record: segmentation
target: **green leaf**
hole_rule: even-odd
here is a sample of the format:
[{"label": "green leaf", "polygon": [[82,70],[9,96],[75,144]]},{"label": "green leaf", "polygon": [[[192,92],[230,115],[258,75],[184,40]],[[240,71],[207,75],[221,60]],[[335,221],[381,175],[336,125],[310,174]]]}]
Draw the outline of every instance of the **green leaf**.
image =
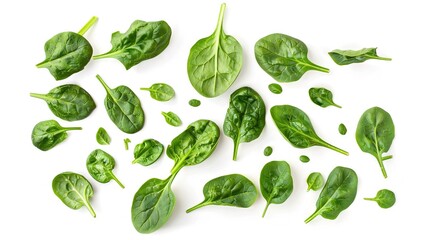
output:
[{"label": "green leaf", "polygon": [[324,180],[322,174],[319,172],[312,172],[307,178],[307,182],[308,188],[307,186],[307,191],[311,190],[316,191],[322,188],[324,184]]},{"label": "green leaf", "polygon": [[213,34],[196,42],[192,47],[188,58],[187,71],[190,82],[197,92],[206,97],[215,97],[224,93],[234,83],[240,72],[242,65],[242,48],[239,42],[233,37],[229,35],[226,35],[223,29],[223,20],[226,4],[222,3],[216,28]]},{"label": "green leaf", "polygon": [[145,60],[156,57],[158,55],[168,46],[171,36],[171,28],[165,21],[147,22],[139,20],[135,20],[127,31],[122,34],[119,32],[113,32],[111,40],[112,48],[109,52],[95,56],[94,59],[109,58],[114,58],[120,61],[124,65],[127,70]]},{"label": "green leaf", "polygon": [[338,108],[343,108],[335,103],[334,103],[333,99],[333,95],[331,91],[325,88],[310,88],[309,91],[309,95],[312,102],[319,106],[324,108],[330,106],[334,106]]},{"label": "green leaf", "polygon": [[307,148],[313,146],[320,146],[325,147],[338,152],[345,155],[348,155],[348,152],[334,146],[321,139],[316,133],[308,116],[300,109],[290,105],[278,105],[271,108],[271,115],[273,119],[275,124],[282,135],[286,139],[295,147],[300,148]]},{"label": "green leaf", "polygon": [[135,133],[142,129],[144,124],[144,113],[139,99],[135,93],[131,89],[126,86],[122,85],[112,89],[107,85],[99,75],[96,75],[97,78],[103,86],[107,94],[104,102],[106,110],[110,118],[115,125],[122,131],[126,133]]},{"label": "green leaf", "polygon": [[86,206],[89,211],[94,218],[97,216],[91,205],[90,200],[94,193],[92,186],[88,180],[80,174],[69,172],[65,172],[60,174],[59,174],[53,179],[52,183],[52,187],[53,191],[58,198],[67,206],[72,209],[79,209],[83,206]]},{"label": "green leaf", "polygon": [[391,155],[385,156],[382,154],[388,152],[395,136],[395,129],[393,121],[389,113],[381,108],[377,107],[373,107],[365,111],[362,115],[358,123],[356,131],[356,140],[361,150],[372,155],[376,158],[378,162],[384,177],[387,178],[387,174],[384,166],[383,161],[393,157]]},{"label": "green leaf", "polygon": [[293,181],[289,164],[285,161],[272,161],[264,165],[260,175],[260,182],[261,192],[267,203],[263,213],[262,217],[264,217],[268,208],[270,204],[281,204],[285,202],[289,197],[293,191]]},{"label": "green leaf", "polygon": [[133,164],[138,163],[144,166],[148,166],[152,164],[158,160],[162,154],[164,149],[164,147],[161,143],[156,140],[152,139],[148,139],[146,140],[145,140],[141,143],[136,145],[134,149],[134,159],[132,162]]},{"label": "green leaf", "polygon": [[300,161],[304,163],[306,163],[310,161],[310,158],[309,157],[305,155],[301,155],[299,158]]},{"label": "green leaf", "polygon": [[197,107],[201,105],[201,104],[200,100],[196,99],[192,99],[190,100],[189,101],[189,105],[193,107]]},{"label": "green leaf", "polygon": [[162,112],[160,113],[164,116],[165,120],[169,125],[174,126],[176,127],[181,125],[182,123],[181,119],[174,113],[170,111],[171,112]]},{"label": "green leaf", "polygon": [[121,188],[124,188],[124,186],[116,177],[113,173],[113,169],[115,166],[115,161],[113,157],[109,154],[100,149],[95,149],[97,150],[92,151],[88,157],[86,163],[87,169],[91,176],[96,180],[101,183],[106,183],[111,181],[112,179],[118,183]]},{"label": "green leaf", "polygon": [[353,202],[356,196],[358,183],[358,178],[356,174],[352,169],[340,166],[335,168],[329,175],[326,183],[324,187],[321,192],[316,204],[316,211],[309,217],[305,220],[305,224],[309,222],[319,215],[327,219],[336,219],[339,214],[344,210],[348,208]]},{"label": "green leaf", "polygon": [[271,83],[273,84],[269,84],[268,87],[271,92],[275,94],[281,94],[283,90],[282,91],[282,87],[279,84],[275,83]]},{"label": "green leaf", "polygon": [[247,208],[253,205],[257,198],[258,194],[255,186],[250,180],[243,176],[239,174],[232,174],[223,176],[213,179],[206,183],[203,189],[203,193],[205,198],[202,202],[193,207],[185,211],[188,213],[205,206],[210,205],[230,206],[243,208]]},{"label": "green leaf", "polygon": [[379,190],[374,198],[364,198],[364,200],[374,201],[382,208],[389,208],[391,207],[395,204],[396,200],[395,193],[387,189],[381,189],[383,190]]},{"label": "green leaf", "polygon": [[51,149],[57,145],[65,140],[68,136],[67,131],[74,130],[81,130],[81,127],[64,127],[60,126],[58,122],[54,120],[48,120],[39,122],[35,125],[32,132],[32,137],[31,135],[33,145],[43,151],[46,151]]},{"label": "green leaf", "polygon": [[376,48],[364,48],[360,50],[334,50],[330,52],[329,53],[329,54],[336,64],[341,65],[346,65],[354,63],[361,63],[367,61],[365,60],[374,59],[383,60],[387,61],[391,61],[392,59],[391,58],[379,57],[376,52]]},{"label": "green leaf", "polygon": [[347,129],[345,125],[342,123],[341,123],[338,128],[338,130],[341,135],[345,135],[347,133]]},{"label": "green leaf", "polygon": [[271,146],[267,146],[264,150],[264,156],[270,156],[272,154],[273,150]]},{"label": "green leaf", "polygon": [[223,129],[225,135],[233,139],[234,145],[233,160],[236,160],[238,151],[239,144],[243,142],[250,142],[258,138],[262,132],[262,131],[265,126],[265,117],[266,111],[264,102],[260,95],[250,87],[242,87],[233,93],[230,98],[230,103],[224,120]]},{"label": "green leaf", "polygon": [[91,96],[86,90],[79,86],[74,84],[67,84],[56,87],[51,90],[46,94],[30,93],[30,96],[44,100],[47,104],[53,114],[58,117],[64,120],[69,121],[74,121],[83,119],[89,116],[95,108],[96,104]]},{"label": "green leaf", "polygon": [[107,132],[104,128],[100,127],[97,132],[96,134],[96,138],[97,142],[101,145],[109,145],[111,141],[111,138]]},{"label": "green leaf", "polygon": [[299,80],[306,71],[315,70],[328,73],[329,69],[322,67],[311,62],[307,57],[308,50],[306,45],[301,41],[287,35],[276,33],[262,38],[255,44],[254,50],[256,59],[261,68],[278,82],[293,82]]},{"label": "green leaf", "polygon": [[139,88],[142,90],[149,91],[152,98],[159,101],[168,101],[172,99],[175,95],[175,92],[173,88],[167,84],[163,83],[156,83],[151,86],[152,87],[146,88]]}]

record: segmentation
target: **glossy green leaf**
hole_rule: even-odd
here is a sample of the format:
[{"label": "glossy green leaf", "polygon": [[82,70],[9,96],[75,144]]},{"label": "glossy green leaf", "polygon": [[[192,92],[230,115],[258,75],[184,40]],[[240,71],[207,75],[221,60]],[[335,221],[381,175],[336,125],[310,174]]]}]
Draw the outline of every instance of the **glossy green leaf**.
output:
[{"label": "glossy green leaf", "polygon": [[356,140],[360,148],[364,152],[369,153],[375,157],[378,162],[384,177],[387,178],[387,174],[383,162],[384,161],[392,158],[392,155],[384,156],[382,154],[388,152],[395,136],[395,129],[393,121],[389,113],[381,108],[377,107],[373,107],[365,111],[362,115],[358,123],[356,131]]},{"label": "glossy green leaf", "polygon": [[97,142],[101,145],[109,145],[111,141],[111,137],[110,136],[104,128],[100,127],[97,132],[96,134],[96,138]]},{"label": "glossy green leaf", "polygon": [[64,127],[60,126],[58,122],[54,120],[45,120],[47,121],[42,121],[36,124],[33,129],[31,138],[33,145],[43,151],[46,151],[51,149],[57,145],[65,140],[68,136],[67,131],[76,130],[81,130],[81,127]]},{"label": "glossy green leaf", "polygon": [[300,161],[304,163],[306,163],[310,161],[310,158],[309,157],[305,155],[301,155],[299,158]]},{"label": "glossy green leaf", "polygon": [[172,99],[175,95],[175,92],[173,88],[167,84],[163,83],[156,83],[147,88],[140,88],[140,90],[149,91],[152,98],[159,101],[168,101]]},{"label": "glossy green leaf", "polygon": [[112,179],[118,183],[121,188],[124,188],[124,186],[117,178],[113,173],[113,169],[115,166],[115,160],[111,155],[100,149],[96,149],[90,153],[87,159],[86,166],[88,171],[92,177],[96,180],[101,183],[106,183],[111,181]]},{"label": "glossy green leaf", "polygon": [[197,99],[193,99],[189,100],[189,105],[193,107],[197,107],[201,105],[201,101]]},{"label": "glossy green leaf", "polygon": [[264,150],[264,156],[270,156],[272,154],[273,150],[271,146],[267,146]]},{"label": "glossy green leaf", "polygon": [[144,166],[148,166],[152,164],[158,160],[162,154],[164,149],[164,147],[161,143],[156,140],[152,139],[146,139],[141,143],[136,145],[134,149],[134,159],[132,162],[133,164],[138,163]]},{"label": "glossy green leaf", "polygon": [[374,198],[364,198],[365,200],[374,201],[382,208],[389,208],[391,207],[395,204],[396,200],[395,193],[387,189],[381,189],[383,190],[379,190]]},{"label": "glossy green leaf", "polygon": [[96,214],[91,205],[90,200],[94,193],[92,186],[88,180],[80,174],[69,172],[66,172],[59,174],[53,179],[52,183],[52,187],[53,191],[58,198],[67,206],[72,209],[79,209],[83,206],[87,207],[93,217],[96,217]]},{"label": "glossy green leaf", "polygon": [[316,133],[308,116],[300,109],[290,105],[278,105],[271,108],[271,115],[273,119],[275,124],[284,138],[288,140],[294,147],[301,148],[307,148],[313,146],[320,146],[325,147],[343,154],[348,156],[348,152],[334,146],[321,139]]},{"label": "glossy green leaf", "polygon": [[319,106],[324,108],[330,106],[334,106],[338,108],[343,108],[335,103],[334,103],[333,99],[333,95],[331,91],[325,88],[310,88],[309,91],[309,95],[312,102]]},{"label": "glossy green leaf", "polygon": [[291,82],[299,80],[306,71],[315,70],[328,73],[329,69],[322,67],[311,62],[307,57],[308,50],[306,45],[302,41],[284,34],[275,33],[262,38],[256,42],[254,50],[256,59],[261,68],[278,82]]},{"label": "glossy green leaf", "polygon": [[56,87],[51,90],[46,94],[30,93],[30,96],[44,100],[47,104],[53,114],[58,117],[64,120],[70,121],[74,121],[83,119],[89,116],[95,108],[96,104],[91,96],[86,90],[79,86],[74,84],[67,84]]},{"label": "glossy green leaf", "polygon": [[275,94],[281,94],[283,90],[282,89],[281,85],[280,85],[276,83],[271,83],[273,84],[269,84],[268,87],[271,92]]},{"label": "glossy green leaf", "polygon": [[153,58],[160,54],[169,44],[172,32],[170,26],[165,21],[147,22],[139,20],[135,20],[131,25],[129,29],[123,34],[118,31],[113,33],[111,39],[112,48],[109,52],[95,56],[94,59],[109,58],[114,58],[120,61],[124,65],[127,70],[145,60]]},{"label": "glossy green leaf", "polygon": [[239,144],[245,142],[250,142],[258,138],[262,132],[262,131],[265,126],[265,117],[266,111],[264,102],[260,95],[250,87],[242,87],[234,92],[231,96],[229,105],[224,122],[223,129],[225,135],[233,139],[234,145],[233,160],[236,160],[238,151]]},{"label": "glossy green leaf", "polygon": [[115,125],[122,131],[126,133],[135,133],[142,129],[144,124],[144,113],[139,99],[135,93],[131,89],[126,86],[122,85],[112,89],[107,85],[99,75],[96,75],[97,78],[103,86],[107,94],[104,102],[106,110],[110,118]]},{"label": "glossy green leaf", "polygon": [[215,178],[206,183],[203,189],[203,193],[205,198],[202,202],[191,208],[186,211],[188,213],[205,206],[210,205],[230,206],[243,208],[247,208],[251,206],[256,200],[258,195],[257,190],[255,186],[250,180],[243,176],[239,174],[232,174]]},{"label": "glossy green leaf", "polygon": [[272,161],[264,165],[260,175],[260,182],[261,192],[267,203],[263,212],[262,218],[264,217],[268,208],[270,204],[281,204],[285,202],[289,197],[293,191],[293,181],[289,164],[285,161]]},{"label": "glossy green leaf", "polygon": [[176,127],[181,125],[182,123],[182,122],[179,116],[174,113],[170,111],[171,112],[162,112],[160,113],[164,116],[165,120],[169,125],[174,126]]},{"label": "glossy green leaf", "polygon": [[345,135],[347,133],[347,129],[345,125],[342,123],[341,123],[338,128],[338,130],[341,135]]},{"label": "glossy green leaf", "polygon": [[216,28],[213,34],[196,42],[192,47],[188,58],[187,71],[190,82],[197,92],[206,97],[215,97],[224,93],[234,83],[240,72],[242,65],[242,48],[239,42],[234,37],[225,34],[223,27],[223,18],[226,5],[222,3]]},{"label": "glossy green leaf", "polygon": [[354,170],[344,167],[337,166],[339,167],[334,168],[332,172],[329,175],[325,185],[321,192],[316,204],[316,210],[310,217],[305,220],[305,224],[309,222],[319,215],[327,219],[336,219],[339,214],[350,206],[353,202],[356,196],[358,184],[358,178]]},{"label": "glossy green leaf", "polygon": [[319,172],[312,172],[307,178],[307,191],[314,190],[312,191],[316,191],[322,188],[324,184],[324,179],[321,173]]},{"label": "glossy green leaf", "polygon": [[336,64],[341,65],[346,65],[354,63],[361,63],[367,61],[365,60],[374,59],[383,60],[387,61],[391,61],[392,59],[391,58],[379,57],[376,52],[376,48],[362,48],[364,49],[356,50],[334,50],[330,52],[329,53],[329,54]]}]

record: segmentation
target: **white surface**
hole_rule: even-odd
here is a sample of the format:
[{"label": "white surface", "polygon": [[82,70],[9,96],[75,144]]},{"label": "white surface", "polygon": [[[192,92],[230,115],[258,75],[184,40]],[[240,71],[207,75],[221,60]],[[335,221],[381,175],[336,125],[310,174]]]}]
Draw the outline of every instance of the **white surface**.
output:
[{"label": "white surface", "polygon": [[[429,21],[424,1],[270,1],[227,1],[224,29],[242,44],[244,57],[243,68],[237,80],[225,94],[213,99],[205,99],[193,89],[187,77],[186,66],[189,49],[199,39],[212,33],[216,24],[221,1],[113,1],[107,2],[74,0],[70,1],[8,1],[2,4],[0,18],[2,33],[1,81],[2,127],[0,142],[2,167],[0,182],[2,191],[0,198],[1,239],[227,239],[310,238],[333,239],[391,238],[428,239],[427,174],[428,164],[425,152],[427,148],[427,64],[428,48],[427,25]],[[304,110],[310,117],[316,130],[323,139],[350,152],[350,156],[346,157],[325,148],[295,149],[282,138],[268,114],[266,126],[260,138],[253,142],[240,145],[238,161],[231,161],[233,145],[231,139],[222,135],[215,153],[202,164],[182,169],[172,186],[177,202],[173,215],[164,227],[151,235],[142,235],[135,231],[131,222],[130,209],[133,195],[143,182],[152,177],[166,178],[173,163],[165,154],[157,163],[149,167],[131,165],[134,145],[151,136],[166,145],[196,119],[209,118],[222,127],[230,93],[242,86],[251,86],[263,96],[267,109],[277,104],[292,104]],[[43,44],[54,34],[67,30],[78,31],[93,14],[100,19],[85,36],[93,45],[95,55],[110,50],[110,33],[119,30],[124,33],[135,19],[151,21],[165,19],[174,30],[170,44],[160,56],[142,63],[128,71],[115,59],[92,60],[83,71],[57,83],[46,69],[37,69],[34,65],[44,59]],[[262,166],[270,160],[287,160],[292,167],[295,190],[284,205],[271,205],[265,218],[260,218],[265,202],[261,195],[250,209],[210,206],[186,215],[185,210],[203,199],[202,188],[205,182],[217,176],[233,173],[243,173],[259,187],[259,174]],[[282,84],[284,91],[282,95],[272,95],[266,86],[275,81],[260,68],[254,58],[253,45],[260,38],[275,31],[296,37],[308,45],[310,60],[331,70],[329,74],[312,71],[307,73],[296,83]],[[306,176],[313,171],[320,171],[326,177],[336,165],[352,167],[360,177],[356,201],[334,221],[318,217],[309,224],[303,222],[314,210],[319,192],[306,192]],[[361,152],[354,140],[354,133],[360,115],[368,108],[377,105],[391,113],[396,127],[396,136],[390,152],[395,157],[385,163],[389,179],[383,179],[376,161],[371,155]],[[132,87],[141,100],[147,118],[143,130],[133,135],[120,132],[109,119],[103,105],[105,92],[94,76],[99,73],[112,88],[122,84]],[[79,84],[91,93],[98,106],[89,118],[75,122],[66,122],[54,116],[43,101],[28,97],[29,92],[45,93],[54,87],[69,83]],[[64,171],[74,171],[82,174],[90,180],[96,190],[92,202],[98,218],[93,219],[85,208],[75,211],[68,208],[52,193],[51,184],[53,177]],[[83,126],[83,131],[71,132],[67,141],[47,152],[43,152],[32,146],[30,135],[34,124],[45,119],[55,119],[65,126]],[[86,156],[98,147],[115,156],[117,163],[115,173],[126,187],[123,191],[115,182],[100,184],[91,178],[85,167]],[[359,49],[363,47],[378,47],[379,55],[394,58],[391,62],[372,60],[362,64],[337,66],[326,52],[335,49]],[[307,91],[312,86],[325,86],[333,91],[335,100],[344,109],[329,108],[323,109],[310,102]],[[164,82],[173,86],[177,94],[173,101],[162,103],[151,99],[148,93],[137,89],[157,82]],[[361,198],[374,195],[381,188],[393,189],[397,197],[396,206],[386,210]],[[159,112],[173,110],[185,123],[178,129],[167,125]],[[111,146],[99,146],[94,139],[99,126],[105,127],[113,139]],[[200,99],[202,103],[199,108],[191,108],[187,103],[190,98]],[[342,121],[348,128],[348,135],[342,136],[336,130]],[[263,157],[263,149],[270,144],[274,150],[272,157]],[[131,150],[125,152],[122,140],[127,137],[131,139]],[[301,154],[307,154],[312,160],[305,165],[298,160]]]}]

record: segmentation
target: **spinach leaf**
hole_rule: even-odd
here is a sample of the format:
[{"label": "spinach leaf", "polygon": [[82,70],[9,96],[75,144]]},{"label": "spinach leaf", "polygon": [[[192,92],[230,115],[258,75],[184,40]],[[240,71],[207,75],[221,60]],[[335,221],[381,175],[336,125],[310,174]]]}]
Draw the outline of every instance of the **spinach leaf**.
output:
[{"label": "spinach leaf", "polygon": [[97,78],[103,86],[107,94],[104,102],[106,110],[110,118],[115,125],[122,131],[126,133],[135,133],[142,129],[144,124],[144,113],[139,99],[135,93],[131,89],[126,86],[122,85],[112,89],[107,85],[99,75],[96,75]]},{"label": "spinach leaf", "polygon": [[97,150],[92,151],[88,157],[86,163],[87,169],[91,176],[96,180],[101,183],[106,183],[111,181],[112,179],[118,183],[121,188],[124,188],[124,186],[117,178],[112,171],[115,166],[115,160],[111,155],[100,149],[95,149]]},{"label": "spinach leaf", "polygon": [[132,162],[133,164],[138,163],[144,166],[148,166],[152,164],[159,159],[163,152],[164,148],[164,147],[161,143],[156,140],[152,139],[146,139],[141,143],[136,145],[134,149],[134,159]]},{"label": "spinach leaf", "polygon": [[304,163],[306,163],[310,161],[310,158],[309,157],[305,155],[301,155],[299,158],[300,161]]},{"label": "spinach leaf", "polygon": [[172,175],[165,180],[154,178],[150,179],[143,184],[136,193],[133,199],[131,210],[132,220],[134,226],[137,231],[141,233],[150,233],[155,231],[162,227],[169,219],[174,209],[175,203],[175,196],[171,189],[171,184],[177,173]]},{"label": "spinach leaf", "polygon": [[377,107],[373,107],[365,111],[359,120],[358,125],[356,131],[356,140],[360,148],[364,152],[369,153],[375,157],[378,162],[384,177],[387,178],[387,174],[383,162],[384,161],[392,158],[392,155],[382,156],[382,154],[388,152],[395,136],[395,129],[393,121],[389,113],[381,108]]},{"label": "spinach leaf", "polygon": [[322,188],[324,184],[324,179],[321,173],[319,172],[312,172],[307,178],[307,182],[308,188],[307,186],[307,191],[314,190],[312,191],[316,191]]},{"label": "spinach leaf", "polygon": [[272,154],[273,150],[271,146],[267,146],[264,150],[264,156],[270,156]]},{"label": "spinach leaf", "polygon": [[131,143],[131,140],[129,138],[125,138],[124,140],[124,144],[125,150],[128,150],[129,148],[129,143]]},{"label": "spinach leaf", "polygon": [[197,92],[206,97],[215,97],[222,94],[234,83],[240,72],[242,65],[242,48],[239,42],[233,37],[229,35],[226,35],[223,29],[223,20],[226,4],[222,3],[216,28],[213,34],[205,38],[198,40],[192,47],[188,58],[187,69],[189,80]]},{"label": "spinach leaf", "polygon": [[93,52],[92,46],[90,44],[82,35],[97,21],[97,17],[92,17],[78,33],[70,32],[63,32],[54,36],[45,43],[44,48],[46,59],[35,66],[39,68],[47,68],[56,80],[62,80],[84,69],[84,68],[90,60]]},{"label": "spinach leaf", "polygon": [[364,200],[374,201],[382,208],[389,208],[391,207],[395,204],[396,200],[395,193],[387,189],[381,189],[383,190],[379,190],[374,198],[364,198]]},{"label": "spinach leaf", "polygon": [[324,108],[330,106],[334,106],[338,108],[343,108],[335,103],[334,103],[333,99],[333,95],[331,91],[325,88],[310,88],[309,91],[309,95],[312,102],[319,106]]},{"label": "spinach leaf", "polygon": [[171,112],[162,112],[160,113],[164,116],[165,120],[169,125],[174,126],[176,127],[181,125],[182,123],[181,118],[180,120],[179,116],[174,113],[170,111]]},{"label": "spinach leaf", "polygon": [[36,124],[33,129],[31,138],[33,145],[43,151],[46,151],[51,149],[57,145],[65,140],[68,136],[67,131],[74,130],[81,130],[81,127],[64,127],[60,126],[58,122],[54,120],[45,120],[47,121],[42,121]]},{"label": "spinach leaf", "polygon": [[315,70],[328,73],[329,69],[317,65],[311,62],[307,57],[308,50],[306,45],[301,41],[299,40],[284,34],[275,33],[262,38],[256,42],[254,50],[256,59],[261,68],[278,82],[293,82],[299,80],[306,71]]},{"label": "spinach leaf", "polygon": [[275,94],[281,94],[283,90],[282,91],[282,87],[279,84],[275,83],[271,83],[273,84],[269,84],[268,87],[271,92]]},{"label": "spinach leaf", "polygon": [[278,105],[271,108],[271,115],[276,125],[283,137],[289,141],[294,147],[301,148],[307,148],[313,146],[322,146],[346,155],[349,153],[326,142],[319,137],[316,133],[308,116],[300,109],[290,105]]},{"label": "spinach leaf", "polygon": [[60,174],[59,174],[53,179],[52,184],[52,188],[55,195],[67,206],[72,209],[79,209],[83,206],[86,206],[89,211],[94,218],[97,216],[91,205],[90,200],[94,193],[92,186],[86,178],[79,174],[71,172],[65,172]]},{"label": "spinach leaf", "polygon": [[387,61],[391,61],[392,59],[391,58],[379,57],[376,52],[376,48],[364,48],[360,50],[334,50],[330,52],[329,53],[329,54],[336,64],[341,65],[346,65],[354,63],[361,63],[367,61],[365,60],[374,59],[383,60]]},{"label": "spinach leaf", "polygon": [[258,93],[249,87],[242,87],[233,93],[230,98],[230,104],[224,121],[223,130],[225,135],[233,139],[234,145],[233,160],[236,160],[238,151],[239,144],[243,142],[251,142],[259,137],[265,125],[265,105],[263,100]]},{"label": "spinach leaf", "polygon": [[354,170],[344,167],[337,166],[329,175],[327,181],[324,187],[321,192],[316,204],[316,211],[309,217],[305,220],[305,224],[309,222],[319,215],[327,219],[336,219],[339,214],[344,210],[348,208],[353,202],[355,198],[357,191],[358,182],[358,178]]},{"label": "spinach leaf", "polygon": [[120,61],[124,65],[127,70],[145,60],[153,58],[160,54],[169,44],[172,32],[170,26],[165,21],[147,22],[139,20],[135,20],[127,31],[122,34],[118,31],[113,33],[111,39],[112,49],[106,53],[94,56],[93,59],[110,58],[114,58]]},{"label": "spinach leaf", "polygon": [[201,105],[201,101],[197,99],[193,99],[189,100],[189,105],[193,107],[197,107]]},{"label": "spinach leaf", "polygon": [[149,91],[152,98],[159,101],[168,101],[172,99],[175,95],[175,92],[173,88],[167,84],[163,83],[156,83],[147,88],[140,88],[140,90],[142,90]]},{"label": "spinach leaf", "polygon": [[281,204],[285,202],[289,197],[293,191],[293,181],[289,164],[285,161],[271,161],[264,166],[261,172],[260,177],[260,182],[261,192],[263,196],[267,202],[262,217],[264,217],[268,208],[271,203],[277,204]]},{"label": "spinach leaf", "polygon": [[84,89],[77,85],[73,84],[66,84],[52,89],[46,94],[30,93],[30,96],[44,100],[45,100],[53,114],[58,117],[64,120],[71,121],[80,120],[85,118],[89,116],[92,112],[95,109],[96,105],[90,94]]},{"label": "spinach leaf", "polygon": [[107,132],[104,128],[100,127],[97,132],[96,134],[96,138],[97,142],[101,145],[109,145],[111,141],[111,138]]},{"label": "spinach leaf", "polygon": [[347,133],[347,129],[345,125],[342,123],[341,123],[338,128],[338,130],[341,135],[345,135]]},{"label": "spinach leaf", "polygon": [[256,201],[257,197],[257,191],[255,185],[248,179],[242,175],[238,174],[230,174],[213,179],[206,183],[203,189],[203,193],[205,198],[202,202],[187,210],[186,209],[186,214],[204,206],[211,205],[232,206],[236,207],[247,208],[251,206]]}]

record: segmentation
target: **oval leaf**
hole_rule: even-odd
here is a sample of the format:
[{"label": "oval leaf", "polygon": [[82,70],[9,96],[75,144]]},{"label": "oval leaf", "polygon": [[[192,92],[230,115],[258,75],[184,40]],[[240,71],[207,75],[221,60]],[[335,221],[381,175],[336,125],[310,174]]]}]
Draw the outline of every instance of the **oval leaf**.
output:
[{"label": "oval leaf", "polygon": [[101,183],[106,183],[111,181],[112,179],[118,183],[121,188],[124,188],[123,184],[117,179],[112,170],[115,166],[115,161],[113,157],[109,154],[100,149],[97,149],[90,153],[87,159],[86,165],[88,171],[92,177],[96,180]]},{"label": "oval leaf", "polygon": [[64,127],[60,126],[58,122],[54,120],[48,120],[39,122],[35,125],[32,132],[32,137],[31,135],[33,145],[43,151],[46,151],[51,149],[57,145],[65,140],[68,136],[67,131],[74,130],[81,130],[81,127]]},{"label": "oval leaf", "polygon": [[144,166],[148,166],[152,164],[159,159],[163,152],[164,148],[164,147],[161,143],[156,140],[152,139],[148,139],[146,140],[145,140],[141,143],[136,145],[134,149],[134,159],[132,162],[133,164],[138,163]]}]

